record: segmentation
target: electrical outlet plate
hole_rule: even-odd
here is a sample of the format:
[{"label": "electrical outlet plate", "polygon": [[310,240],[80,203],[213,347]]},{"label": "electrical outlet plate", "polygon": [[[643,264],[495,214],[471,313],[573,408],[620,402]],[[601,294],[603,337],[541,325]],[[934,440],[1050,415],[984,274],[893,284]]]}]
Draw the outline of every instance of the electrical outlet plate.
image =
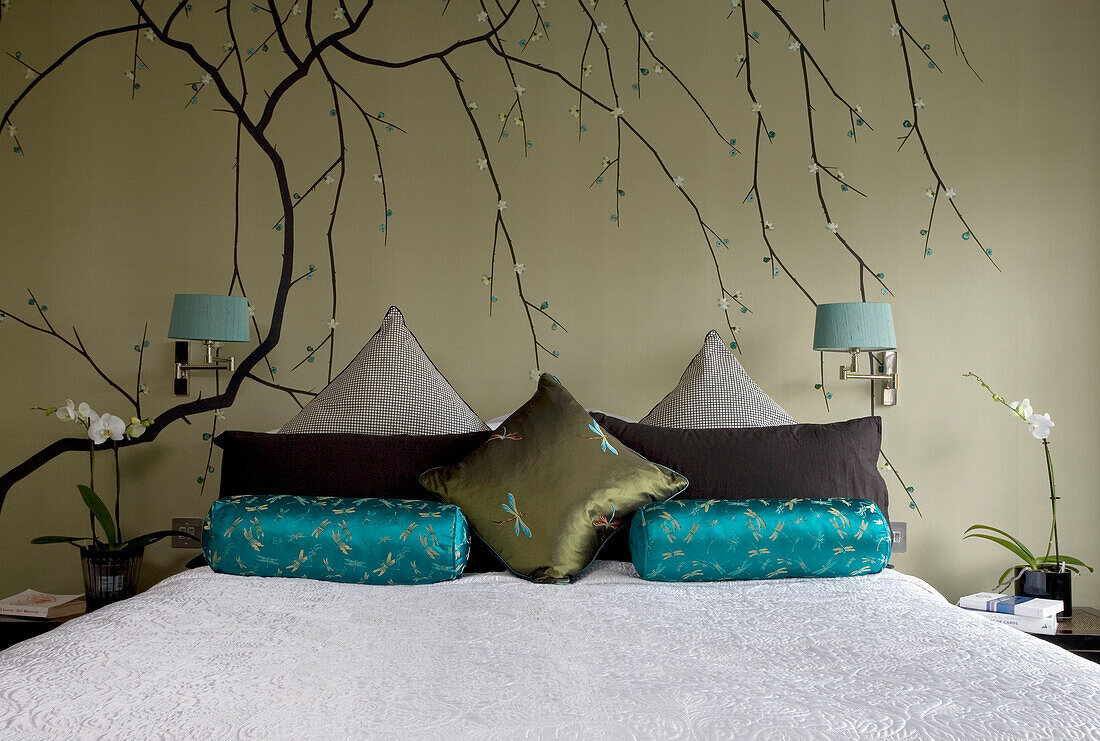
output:
[{"label": "electrical outlet plate", "polygon": [[[204,520],[201,518],[173,518],[171,529],[174,531],[186,532],[200,539]],[[186,537],[173,535],[171,539],[171,548],[178,548],[197,549],[201,547],[200,542]]]},{"label": "electrical outlet plate", "polygon": [[907,549],[907,526],[905,522],[889,522],[892,539],[892,553],[905,553]]}]

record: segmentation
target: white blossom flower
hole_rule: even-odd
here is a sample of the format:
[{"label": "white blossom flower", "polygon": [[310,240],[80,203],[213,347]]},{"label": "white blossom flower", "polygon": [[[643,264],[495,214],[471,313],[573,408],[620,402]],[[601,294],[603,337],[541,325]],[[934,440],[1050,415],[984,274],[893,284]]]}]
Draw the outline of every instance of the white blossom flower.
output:
[{"label": "white blossom flower", "polygon": [[925,109],[925,104],[924,99],[919,97],[914,100],[914,107],[918,109]]},{"label": "white blossom flower", "polygon": [[571,115],[575,118],[579,118],[580,113],[580,109],[575,105],[571,105],[569,111]]},{"label": "white blossom flower", "polygon": [[774,225],[772,221],[770,220],[765,220],[764,223],[764,228],[768,230],[774,230]]},{"label": "white blossom flower", "polygon": [[794,40],[789,44],[788,49],[792,51],[799,51],[801,47],[800,41]]},{"label": "white blossom flower", "polygon": [[78,421],[85,423],[98,419],[99,415],[86,403],[83,402],[78,405],[76,414]]},{"label": "white blossom flower", "polygon": [[537,3],[540,8],[546,8],[546,0],[537,0]]},{"label": "white blossom flower", "polygon": [[819,164],[812,160],[808,167],[809,174],[815,174],[819,172]]},{"label": "white blossom flower", "polygon": [[335,318],[331,318],[327,323],[328,328],[333,330],[338,327],[340,323]]},{"label": "white blossom flower", "polygon": [[248,314],[250,318],[255,316],[256,308],[250,304],[247,306],[248,312]]},{"label": "white blossom flower", "polygon": [[28,80],[33,80],[38,77],[38,73],[33,70],[34,69],[27,68],[24,73],[24,78]]},{"label": "white blossom flower", "polygon": [[648,31],[643,34],[645,41],[649,41],[653,40],[654,36],[654,32],[650,31]]},{"label": "white blossom flower", "polygon": [[508,203],[504,200],[499,200],[497,204],[498,211],[502,212],[508,208]]},{"label": "white blossom flower", "polygon": [[214,415],[217,420],[226,420],[226,415],[224,410],[219,408],[214,410]]},{"label": "white blossom flower", "polygon": [[611,158],[605,156],[602,160],[601,162],[601,166],[605,168],[611,165]]},{"label": "white blossom flower", "polygon": [[150,390],[147,384],[141,383],[138,388],[138,393],[144,395],[149,395]]},{"label": "white blossom flower", "polygon": [[926,189],[925,195],[929,200],[934,199],[936,195],[936,191],[932,186]]},{"label": "white blossom flower", "polygon": [[1042,440],[1049,438],[1051,428],[1055,426],[1048,412],[1042,415],[1036,414],[1029,415],[1026,421],[1030,425],[1033,437]]},{"label": "white blossom flower", "polygon": [[330,172],[325,174],[324,178],[324,182],[329,185],[332,185],[335,181],[335,177]]},{"label": "white blossom flower", "polygon": [[541,40],[541,39],[543,35],[541,31],[536,31],[531,37],[531,41],[536,41]]},{"label": "white blossom flower", "polygon": [[156,37],[155,33],[150,29],[146,29],[144,34],[145,38],[149,41],[155,41]]},{"label": "white blossom flower", "polygon": [[477,103],[472,101],[467,103],[467,108],[470,110],[478,110],[479,107]]},{"label": "white blossom flower", "polygon": [[483,274],[481,277],[481,282],[485,285],[490,285],[492,281],[492,277],[488,274]]},{"label": "white blossom flower", "polygon": [[1029,398],[1024,398],[1022,402],[1014,401],[1010,405],[1017,415],[1026,421],[1033,413]]},{"label": "white blossom flower", "polygon": [[945,196],[949,199],[953,199],[957,195],[956,191],[952,188],[947,188],[945,192]]},{"label": "white blossom flower", "polygon": [[482,11],[477,14],[476,18],[478,23],[484,23],[488,21],[488,14],[486,11]]},{"label": "white blossom flower", "polygon": [[213,78],[209,73],[202,75],[201,81],[203,85],[209,85],[213,83]]},{"label": "white blossom flower", "polygon": [[740,64],[745,61],[746,57],[744,53],[738,53],[735,57],[735,63]]},{"label": "white blossom flower", "polygon": [[901,26],[897,23],[895,23],[890,26],[889,31],[889,35],[892,37],[898,36],[900,32]]},{"label": "white blossom flower", "polygon": [[132,417],[129,424],[125,430],[125,435],[132,439],[135,439],[141,436],[145,432],[146,427],[140,418],[136,417]]},{"label": "white blossom flower", "polygon": [[17,128],[14,124],[9,124],[7,128],[7,132],[10,137],[14,138],[17,134]]},{"label": "white blossom flower", "polygon": [[519,85],[516,85],[514,88],[515,94],[516,92],[517,97],[522,96],[527,89]]},{"label": "white blossom flower", "polygon": [[717,306],[720,310],[724,311],[728,311],[730,304],[729,299],[724,296],[719,298],[717,302]]},{"label": "white blossom flower", "polygon": [[735,334],[739,333],[741,331],[741,327],[739,325],[735,325],[731,327],[732,332]]},{"label": "white blossom flower", "polygon": [[65,405],[58,408],[54,416],[63,421],[76,421],[76,411],[74,403],[71,399],[67,399]]},{"label": "white blossom flower", "polygon": [[659,75],[664,73],[665,69],[661,64],[658,63],[654,65],[654,72]]},{"label": "white blossom flower", "polygon": [[383,179],[380,173],[377,173],[373,174],[372,179],[375,183],[379,183],[379,184],[383,183]]},{"label": "white blossom flower", "polygon": [[682,188],[684,183],[684,176],[677,176],[673,178],[674,185],[678,188]]},{"label": "white blossom flower", "polygon": [[854,107],[854,111],[857,115],[862,113],[862,106],[860,105],[855,105]]},{"label": "white blossom flower", "polygon": [[503,123],[507,120],[507,114],[505,113],[498,113],[498,120]]},{"label": "white blossom flower", "polygon": [[621,107],[616,107],[610,112],[613,118],[618,118],[624,115],[624,109]]},{"label": "white blossom flower", "polygon": [[532,381],[539,381],[541,374],[538,369],[533,369],[529,371],[529,376]]},{"label": "white blossom flower", "polygon": [[125,77],[130,80],[134,80],[135,76],[133,71],[129,69],[123,71],[124,77]]},{"label": "white blossom flower", "polygon": [[126,430],[126,423],[120,418],[106,412],[90,423],[87,435],[95,445],[104,444],[108,439],[116,441],[123,441]]},{"label": "white blossom flower", "polygon": [[223,49],[226,51],[230,51],[234,48],[235,44],[233,40],[227,40],[223,45]]},{"label": "white blossom flower", "polygon": [[588,77],[592,75],[593,69],[591,64],[586,64],[583,69],[583,76]]},{"label": "white blossom flower", "polygon": [[302,10],[299,3],[295,3],[292,7],[291,11],[293,15],[297,16],[302,14]]},{"label": "white blossom flower", "polygon": [[520,126],[522,127],[524,123],[522,118],[518,117],[517,116],[514,120],[515,125]]},{"label": "white blossom flower", "polygon": [[479,158],[476,163],[479,170],[486,170],[488,166],[488,160],[485,158]]},{"label": "white blossom flower", "polygon": [[602,23],[597,26],[597,32],[602,35],[606,33],[608,27],[606,23]]},{"label": "white blossom flower", "polygon": [[521,275],[525,273],[526,269],[526,265],[523,263],[516,263],[514,266],[514,270],[517,274]]},{"label": "white blossom flower", "polygon": [[832,233],[837,233],[839,228],[837,223],[833,222],[829,222],[827,225],[827,230]]},{"label": "white blossom flower", "polygon": [[734,300],[740,301],[742,298],[742,292],[738,291],[735,291],[733,295]]},{"label": "white blossom flower", "polygon": [[838,170],[836,173],[836,176],[838,180],[844,180],[845,176],[843,171]]},{"label": "white blossom flower", "polygon": [[739,8],[741,4],[741,0],[731,0],[731,9],[735,10]]},{"label": "white blossom flower", "polygon": [[762,104],[756,101],[751,107],[751,112],[758,115],[762,110]]},{"label": "white blossom flower", "polygon": [[344,18],[345,12],[343,7],[338,6],[334,8],[333,15],[334,20],[339,20]]}]

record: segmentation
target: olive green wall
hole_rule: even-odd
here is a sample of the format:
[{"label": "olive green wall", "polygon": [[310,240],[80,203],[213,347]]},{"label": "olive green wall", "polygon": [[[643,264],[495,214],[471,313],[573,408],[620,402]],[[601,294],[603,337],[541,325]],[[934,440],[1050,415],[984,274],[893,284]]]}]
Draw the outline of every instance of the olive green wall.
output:
[{"label": "olive green wall", "polygon": [[[942,175],[1004,272],[992,269],[941,200],[929,258],[918,233],[927,219],[929,175],[914,141],[895,153],[909,100],[887,3],[831,3],[827,33],[821,30],[819,3],[786,3],[786,13],[840,90],[876,125],[851,145],[846,114],[814,83],[822,162],[839,165],[868,199],[826,188],[836,222],[892,288],[902,375],[898,406],[884,410],[884,448],[913,487],[925,517],[919,519],[892,478],[893,517],[909,522],[910,551],[893,559],[899,568],[928,580],[950,598],[991,586],[1010,558],[995,545],[961,540],[962,531],[975,521],[998,525],[1039,546],[1049,523],[1043,452],[1019,421],[961,374],[973,369],[1010,399],[1029,395],[1037,410],[1052,413],[1063,550],[1098,564],[1100,440],[1090,374],[1100,364],[1096,198],[1100,167],[1097,31],[1100,7],[1084,0],[1055,4],[991,1],[956,3],[955,20],[982,85],[952,52],[948,25],[919,2],[901,4],[916,37],[930,43],[943,75],[915,62],[923,126]],[[126,79],[133,38],[116,36],[81,52],[39,88],[15,115],[26,157],[0,151],[0,308],[30,318],[25,289],[31,286],[60,330],[74,325],[105,371],[131,383],[143,323],[149,321],[145,409],[154,413],[173,404],[167,326],[174,292],[225,292],[232,271],[233,123],[207,90],[196,107],[183,108],[197,69],[161,44],[143,44],[142,88],[131,102]],[[540,337],[562,355],[545,363],[585,405],[640,417],[672,387],[708,329],[722,325],[712,267],[690,210],[637,142],[625,139],[622,219],[614,225],[610,186],[587,187],[615,143],[609,116],[592,113],[582,142],[567,111],[575,96],[532,72],[522,72],[531,147],[525,161],[517,138],[491,144],[530,298],[548,301],[569,334],[540,325]],[[348,116],[349,179],[336,231],[339,287],[338,371],[376,329],[387,307],[397,303],[431,358],[484,419],[509,412],[532,393],[530,339],[505,258],[492,320],[480,277],[488,268],[496,196],[474,163],[480,155],[446,72],[436,62],[397,72],[362,72],[334,57],[333,65],[365,103],[410,132],[382,134],[393,217],[384,247],[372,146],[362,121]],[[818,355],[811,350],[813,309],[785,276],[771,278],[753,207],[740,204],[751,182],[751,156],[732,158],[670,80],[652,74],[644,79],[644,98],[623,97],[628,116],[648,134],[732,249],[719,255],[730,289],[741,290],[754,315],[737,315],[748,372],[799,421],[841,420],[868,413],[866,385],[834,381],[840,356],[825,357],[833,410],[827,413],[817,391]],[[780,27],[752,2],[750,24],[762,33],[754,52],[754,84],[777,140],[765,148],[760,185],[779,253],[819,301],[858,300],[856,266],[827,232],[812,185],[798,60]],[[27,410],[71,398],[128,417],[124,402],[63,344],[7,320],[0,327],[0,467],[6,470],[71,428]],[[79,591],[77,553],[66,546],[28,546],[32,535],[87,531],[74,486],[86,478],[86,456],[69,453],[15,486],[0,516],[0,595],[26,588]],[[732,63],[738,28],[719,3],[685,4],[637,2],[639,23],[658,32],[653,44],[749,153],[754,119]],[[204,465],[210,414],[168,428],[154,444],[124,451],[124,521],[129,532],[167,527],[172,516],[202,516],[216,491],[216,472],[203,496],[195,482]],[[325,186],[299,208],[298,271],[313,262],[321,271],[293,288],[282,342],[271,357],[284,384],[323,387],[327,359],[289,371],[324,336],[331,313],[325,232],[332,191]],[[93,28],[133,21],[123,3],[16,3],[0,22],[0,46],[41,67]],[[255,147],[244,146],[241,269],[262,326],[267,326],[281,252],[272,177]],[[446,16],[428,1],[380,4],[361,48],[385,58],[408,57],[478,31],[473,2],[454,0]],[[327,90],[317,79],[288,96],[272,127],[296,188],[304,189],[337,155]],[[452,57],[488,131],[507,107],[511,87],[499,62],[472,48]],[[226,416],[229,428],[275,428],[297,409],[286,395],[248,383]],[[571,31],[577,8],[551,1],[552,42],[528,53],[573,71],[584,36]],[[601,4],[624,87],[631,81],[633,47],[620,4]],[[146,553],[145,585],[176,572],[192,554],[161,543]],[[214,6],[197,0],[194,15],[177,26],[213,54],[226,34],[205,30]],[[284,69],[273,51],[248,64],[257,101]],[[26,83],[17,63],[0,62],[0,103],[6,105]],[[263,37],[265,14],[240,12],[236,21],[242,45]],[[1100,604],[1100,575],[1075,581],[1078,602]],[[210,395],[213,381],[204,375],[192,388]],[[321,33],[337,27],[322,13]]]}]

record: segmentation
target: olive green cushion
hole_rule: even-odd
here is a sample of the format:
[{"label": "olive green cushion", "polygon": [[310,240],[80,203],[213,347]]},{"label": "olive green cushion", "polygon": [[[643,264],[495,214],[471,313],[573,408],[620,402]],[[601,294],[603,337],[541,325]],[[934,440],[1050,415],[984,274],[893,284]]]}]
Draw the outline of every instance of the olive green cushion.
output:
[{"label": "olive green cushion", "polygon": [[686,489],[687,479],[666,467],[651,463],[608,435],[553,376],[543,373],[534,396],[506,420],[490,439],[457,465],[430,469],[420,477],[421,483],[445,502],[458,505],[477,534],[483,539],[513,573],[535,582],[569,583],[593,560],[606,538],[645,504],[671,498]]}]

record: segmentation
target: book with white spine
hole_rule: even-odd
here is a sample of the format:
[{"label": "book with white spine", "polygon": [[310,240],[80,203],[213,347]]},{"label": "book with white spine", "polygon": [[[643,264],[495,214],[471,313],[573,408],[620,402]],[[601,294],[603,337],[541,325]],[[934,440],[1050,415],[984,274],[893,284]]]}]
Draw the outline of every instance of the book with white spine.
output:
[{"label": "book with white spine", "polygon": [[1010,614],[963,608],[970,612],[982,615],[993,621],[1004,624],[1025,632],[1039,634],[1054,635],[1057,631],[1057,618],[1039,618],[1027,617]]},{"label": "book with white spine", "polygon": [[84,595],[58,595],[40,592],[29,589],[16,595],[0,600],[0,616],[5,616],[29,618],[42,618],[46,619],[64,617],[81,613],[85,611],[85,604]]},{"label": "book with white spine", "polygon": [[1065,608],[1062,600],[1055,600],[1021,596],[1008,596],[1000,594],[983,592],[961,597],[958,606],[968,609],[976,610],[1035,618],[1053,618]]}]

